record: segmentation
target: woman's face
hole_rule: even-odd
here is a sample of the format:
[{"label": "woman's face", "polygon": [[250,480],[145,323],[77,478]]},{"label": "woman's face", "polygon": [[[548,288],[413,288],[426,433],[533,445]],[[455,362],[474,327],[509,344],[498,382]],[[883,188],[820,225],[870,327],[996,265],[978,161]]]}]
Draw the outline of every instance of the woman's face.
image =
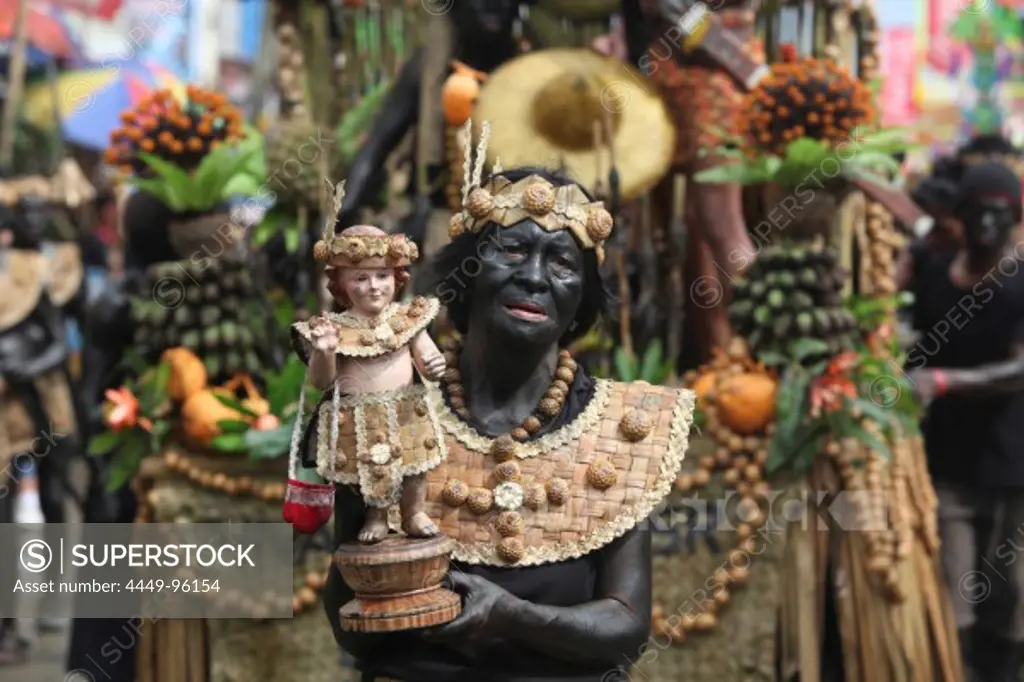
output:
[{"label": "woman's face", "polygon": [[470,321],[481,321],[493,333],[500,333],[511,340],[532,345],[554,345],[571,325],[583,299],[584,285],[584,261],[582,251],[569,231],[548,232],[532,221],[526,220],[512,227],[499,230],[495,237],[499,246],[491,258],[480,258],[480,272],[476,275]]},{"label": "woman's face", "polygon": [[340,290],[344,293],[353,311],[362,314],[372,316],[378,315],[393,301],[396,287],[394,272],[393,268],[341,268],[336,271]]}]

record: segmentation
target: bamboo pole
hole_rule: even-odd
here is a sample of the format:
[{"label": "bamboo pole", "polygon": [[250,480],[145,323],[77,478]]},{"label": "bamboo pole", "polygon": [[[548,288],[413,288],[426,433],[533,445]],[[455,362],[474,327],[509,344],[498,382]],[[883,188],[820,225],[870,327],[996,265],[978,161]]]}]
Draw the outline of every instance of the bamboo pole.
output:
[{"label": "bamboo pole", "polygon": [[10,169],[13,161],[14,139],[17,122],[17,115],[23,90],[26,67],[27,39],[27,26],[28,0],[19,0],[14,27],[14,41],[8,68],[8,89],[0,135],[0,169]]}]

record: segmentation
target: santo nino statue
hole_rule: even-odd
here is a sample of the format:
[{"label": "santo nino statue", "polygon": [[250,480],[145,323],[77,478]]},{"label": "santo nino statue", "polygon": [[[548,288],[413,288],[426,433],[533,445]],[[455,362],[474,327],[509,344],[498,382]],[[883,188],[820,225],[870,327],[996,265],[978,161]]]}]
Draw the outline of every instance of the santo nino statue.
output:
[{"label": "santo nino statue", "polygon": [[[405,269],[418,256],[417,246],[402,235],[390,235],[373,226],[358,225],[319,241],[313,250],[316,258],[326,264],[329,290],[344,312],[327,314],[293,325],[294,346],[309,368],[309,376],[315,388],[328,391],[311,425],[322,438],[318,439],[317,475],[330,481],[358,485],[368,509],[365,522],[357,537],[361,543],[374,543],[388,535],[387,508],[400,501],[403,531],[407,536],[420,538],[436,536],[439,530],[424,512],[427,470],[438,465],[445,453],[433,407],[428,403],[424,386],[414,382],[414,367],[428,380],[438,381],[446,368],[443,357],[425,329],[439,313],[438,299],[419,297],[404,305],[394,300],[409,276]],[[301,504],[304,496],[313,509],[330,510],[330,503],[317,503],[316,496],[334,492],[321,484],[305,485],[292,474],[288,496]],[[296,510],[286,506],[286,519],[301,526]],[[326,521],[327,513],[314,519],[314,526]],[[336,208],[340,208],[342,192],[336,194]]]},{"label": "santo nino statue", "polygon": [[[429,290],[451,292],[445,303],[462,342],[447,347],[445,376],[434,396],[448,457],[427,474],[427,514],[455,544],[450,585],[462,598],[462,615],[439,627],[381,634],[349,632],[342,627],[339,607],[354,596],[335,566],[330,569],[324,603],[340,646],[356,657],[365,682],[447,680],[522,682],[539,680],[626,681],[622,667],[641,653],[651,622],[651,536],[644,520],[670,491],[686,449],[694,402],[693,392],[665,387],[593,379],[571,356],[566,347],[593,326],[605,308],[606,294],[597,268],[612,227],[612,216],[577,184],[544,171],[521,169],[494,175],[482,187],[477,172],[461,213],[452,219],[452,242],[438,253]],[[359,534],[366,511],[357,489],[339,485],[335,507],[336,542],[351,542]],[[319,432],[311,429],[304,459],[309,466],[317,461]]]}]

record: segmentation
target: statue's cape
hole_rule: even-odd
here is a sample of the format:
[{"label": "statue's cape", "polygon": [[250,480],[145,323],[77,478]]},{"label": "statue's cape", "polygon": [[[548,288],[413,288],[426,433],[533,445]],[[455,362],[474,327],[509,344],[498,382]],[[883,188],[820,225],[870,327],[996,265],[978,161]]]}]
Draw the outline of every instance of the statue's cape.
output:
[{"label": "statue's cape", "polygon": [[[419,296],[406,304],[392,303],[375,319],[360,318],[346,313],[328,313],[326,317],[334,323],[339,334],[339,344],[335,353],[343,356],[355,358],[370,358],[388,354],[409,343],[435,319],[440,309],[440,303],[436,298]],[[292,324],[292,346],[304,363],[308,363],[314,346],[309,320]]]}]

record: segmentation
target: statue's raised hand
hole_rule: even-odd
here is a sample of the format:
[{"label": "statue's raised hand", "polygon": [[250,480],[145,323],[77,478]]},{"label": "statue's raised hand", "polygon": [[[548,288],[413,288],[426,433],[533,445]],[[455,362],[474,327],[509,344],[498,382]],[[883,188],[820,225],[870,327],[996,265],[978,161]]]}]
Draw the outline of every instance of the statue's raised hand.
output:
[{"label": "statue's raised hand", "polygon": [[326,353],[331,353],[335,351],[339,342],[338,332],[334,323],[324,317],[315,317],[310,322],[309,326],[314,348],[319,351]]}]

